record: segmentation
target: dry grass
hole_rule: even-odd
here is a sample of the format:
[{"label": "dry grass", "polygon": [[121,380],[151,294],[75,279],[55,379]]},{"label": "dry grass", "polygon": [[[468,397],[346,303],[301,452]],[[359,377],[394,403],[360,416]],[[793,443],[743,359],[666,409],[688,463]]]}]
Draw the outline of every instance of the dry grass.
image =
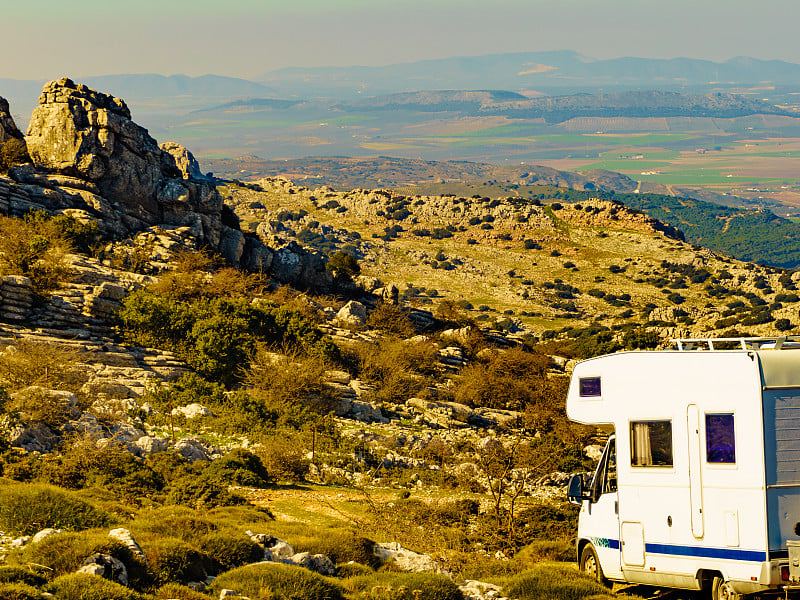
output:
[{"label": "dry grass", "polygon": [[83,369],[83,353],[69,346],[51,343],[45,343],[21,339],[12,344],[7,345],[0,354],[0,383],[7,391],[11,392],[31,386],[40,386],[50,389],[66,390],[76,392],[87,379]]}]

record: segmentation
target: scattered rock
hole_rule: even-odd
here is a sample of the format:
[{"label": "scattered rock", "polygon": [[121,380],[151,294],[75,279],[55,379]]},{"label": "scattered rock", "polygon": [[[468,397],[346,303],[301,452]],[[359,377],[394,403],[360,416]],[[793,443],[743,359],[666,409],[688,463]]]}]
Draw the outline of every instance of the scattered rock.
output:
[{"label": "scattered rock", "polygon": [[133,537],[129,529],[122,528],[118,528],[110,531],[108,535],[113,538],[121,542],[131,551],[132,555],[139,559],[142,563],[147,564],[147,559],[145,554]]},{"label": "scattered rock", "polygon": [[366,324],[367,315],[365,306],[359,302],[351,300],[337,312],[336,321],[342,326],[362,327]]},{"label": "scattered rock", "polygon": [[36,533],[31,540],[31,543],[38,543],[51,536],[58,534],[63,533],[64,530],[60,529],[46,528]]},{"label": "scattered rock", "polygon": [[404,548],[397,542],[376,544],[374,549],[375,555],[384,563],[391,561],[396,567],[404,571],[419,572],[447,573],[447,571],[436,561],[430,555],[417,553]]},{"label": "scattered rock", "polygon": [[308,552],[304,552],[292,555],[289,560],[296,565],[306,568],[322,575],[331,576],[335,575],[336,569],[332,561],[326,556],[322,554],[312,554]]},{"label": "scattered rock", "polygon": [[76,572],[97,575],[120,584],[127,586],[128,582],[128,574],[127,569],[122,562],[110,555],[101,553],[96,553],[85,560],[83,565]]},{"label": "scattered rock", "polygon": [[188,419],[193,419],[203,417],[213,416],[211,410],[198,403],[193,403],[185,406],[172,409],[172,415],[182,416]]}]

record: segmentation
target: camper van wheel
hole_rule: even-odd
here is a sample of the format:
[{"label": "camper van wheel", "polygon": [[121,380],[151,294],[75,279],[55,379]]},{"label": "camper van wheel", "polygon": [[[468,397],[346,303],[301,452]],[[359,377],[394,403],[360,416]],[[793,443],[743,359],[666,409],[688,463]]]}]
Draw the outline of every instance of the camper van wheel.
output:
[{"label": "camper van wheel", "polygon": [[740,600],[741,596],[733,590],[732,586],[721,577],[715,576],[712,583],[711,594],[711,600]]},{"label": "camper van wheel", "polygon": [[605,578],[595,550],[591,544],[587,544],[582,550],[580,560],[580,571],[586,575],[594,579],[606,587],[610,587],[610,582]]}]

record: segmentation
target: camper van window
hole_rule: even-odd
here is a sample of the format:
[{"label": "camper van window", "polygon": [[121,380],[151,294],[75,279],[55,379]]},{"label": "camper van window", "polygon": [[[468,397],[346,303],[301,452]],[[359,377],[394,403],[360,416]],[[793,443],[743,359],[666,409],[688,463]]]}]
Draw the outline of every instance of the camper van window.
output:
[{"label": "camper van window", "polygon": [[706,433],[707,463],[730,464],[735,464],[735,446],[734,423],[734,415],[729,413],[727,414],[706,414]]},{"label": "camper van window", "polygon": [[673,467],[672,430],[671,419],[662,421],[645,421],[631,422],[630,434],[631,438],[631,467]]},{"label": "camper van window", "polygon": [[608,443],[607,447],[599,463],[589,487],[591,487],[595,500],[603,494],[617,492],[617,460],[615,444],[615,440],[611,439]]},{"label": "camper van window", "polygon": [[579,397],[597,397],[601,396],[601,377],[583,377],[579,379]]}]

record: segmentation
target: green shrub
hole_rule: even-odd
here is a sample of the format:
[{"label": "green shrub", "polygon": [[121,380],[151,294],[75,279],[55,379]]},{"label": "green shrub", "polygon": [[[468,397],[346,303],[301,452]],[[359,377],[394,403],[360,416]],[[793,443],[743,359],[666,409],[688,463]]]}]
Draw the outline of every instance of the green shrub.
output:
[{"label": "green shrub", "polygon": [[524,572],[510,580],[504,588],[505,595],[522,600],[540,600],[545,598],[549,600],[579,600],[585,598],[595,600],[609,599],[613,598],[608,589],[594,580],[582,575],[573,568],[550,566],[540,566]]},{"label": "green shrub", "polygon": [[457,382],[454,392],[455,401],[472,406],[483,406],[502,409],[521,410],[530,404],[547,404],[547,400],[560,390],[562,381],[547,376],[550,360],[546,355],[528,352],[518,348],[496,354],[485,364],[472,364],[463,370]]},{"label": "green shrub", "polygon": [[336,346],[318,330],[315,323],[305,313],[290,306],[273,307],[253,304],[246,298],[220,298],[186,301],[179,301],[144,289],[125,297],[120,315],[124,339],[132,344],[170,349],[175,352],[203,377],[230,383],[239,377],[242,365],[247,364],[260,342],[301,349],[305,352],[321,356],[332,356],[336,354]]},{"label": "green shrub", "polygon": [[374,553],[375,542],[349,531],[332,529],[326,529],[316,536],[296,541],[293,546],[296,552],[307,551],[313,553],[323,554],[329,557],[334,564],[344,563],[352,561],[376,568],[382,563]]},{"label": "green shrub", "polygon": [[24,139],[14,138],[10,138],[0,145],[0,172],[6,173],[11,166],[31,162]]},{"label": "green shrub", "polygon": [[33,568],[29,566],[5,565],[0,565],[0,583],[21,583],[32,586],[40,586],[46,582],[47,578],[33,570]]},{"label": "green shrub", "polygon": [[39,590],[32,586],[24,583],[0,583],[0,597],[4,600],[41,600],[44,598]]},{"label": "green shrub", "polygon": [[169,583],[157,589],[154,594],[155,598],[159,600],[209,600],[209,596],[200,592],[195,591],[188,587],[177,583]]},{"label": "green shrub", "polygon": [[374,572],[374,569],[366,565],[355,562],[348,562],[336,565],[336,576],[340,578],[348,578],[368,575]]},{"label": "green shrub", "polygon": [[44,484],[0,484],[0,530],[16,535],[31,535],[45,528],[51,528],[78,531],[94,527],[108,526],[112,520],[108,513],[81,499],[77,494]]},{"label": "green shrub", "polygon": [[271,426],[289,425],[293,429],[301,428],[304,424],[318,420],[319,416],[330,413],[338,401],[338,396],[325,385],[326,361],[315,357],[304,357],[298,354],[274,356],[261,346],[252,361],[244,379],[253,400],[262,403],[261,411],[272,421]]},{"label": "green shrub", "polygon": [[21,553],[14,556],[14,560],[26,566],[30,564],[41,565],[51,570],[53,575],[58,576],[73,572],[81,566],[86,558],[96,553],[108,554],[123,562],[127,567],[131,583],[141,582],[145,578],[144,567],[123,543],[109,536],[106,530],[99,531],[69,532],[50,536],[38,543],[27,545]]},{"label": "green shrub", "polygon": [[359,275],[361,269],[356,258],[353,254],[340,250],[330,256],[326,265],[326,269],[334,273],[337,279],[341,278],[346,281],[351,280],[353,276]]},{"label": "green shrub", "polygon": [[426,377],[437,375],[438,367],[438,349],[432,342],[408,343],[398,340],[386,339],[377,344],[364,344],[356,348],[359,371],[362,377],[377,387],[376,397],[380,400],[398,403],[418,394],[427,387]]},{"label": "green shrub", "polygon": [[350,591],[362,594],[371,600],[463,600],[463,595],[453,581],[445,575],[422,573],[405,573],[382,572],[350,579],[344,582],[344,586]]},{"label": "green shrub", "polygon": [[414,327],[407,315],[397,306],[384,302],[380,302],[367,318],[367,324],[370,329],[375,329],[401,337],[407,337],[413,335],[414,331]]},{"label": "green shrub", "polygon": [[0,354],[0,382],[9,393],[31,386],[41,386],[45,388],[77,392],[86,380],[83,356],[80,352],[67,346],[53,343],[44,343],[21,339]]},{"label": "green shrub", "polygon": [[166,537],[154,540],[147,544],[143,544],[143,549],[147,558],[148,571],[154,582],[158,585],[164,585],[171,582],[187,583],[191,581],[204,581],[207,576],[206,569],[213,566],[213,562],[207,554],[187,543],[175,538]]},{"label": "green shrub", "polygon": [[45,296],[72,278],[72,270],[66,262],[66,255],[71,249],[71,245],[58,227],[52,225],[46,213],[41,211],[27,215],[24,219],[0,216],[0,275],[19,275],[29,277],[33,285],[34,294]]},{"label": "green shrub", "polygon": [[197,511],[184,506],[167,506],[150,510],[141,510],[130,526],[135,538],[142,534],[150,534],[156,537],[173,536],[179,536],[186,541],[194,540],[218,529],[217,523],[204,515],[199,515]]},{"label": "green shrub", "polygon": [[275,480],[292,481],[304,481],[310,465],[310,461],[303,450],[304,446],[299,443],[295,443],[295,438],[302,438],[302,434],[293,434],[289,432],[280,432],[279,434],[266,437],[261,439],[257,452],[267,470]]},{"label": "green shrub", "polygon": [[222,589],[231,589],[239,594],[253,598],[281,598],[281,600],[343,600],[342,590],[336,582],[300,567],[281,564],[259,564],[236,568],[219,575],[210,586],[211,591],[217,596]]},{"label": "green shrub", "polygon": [[549,561],[560,562],[574,562],[576,557],[575,543],[571,540],[535,540],[523,548],[515,555],[515,559],[531,562]]},{"label": "green shrub", "polygon": [[119,499],[128,503],[139,504],[142,498],[152,497],[164,487],[164,478],[150,467],[148,463],[138,460],[120,444],[109,444],[103,447],[97,447],[93,438],[76,438],[59,453],[43,457],[40,478],[58,486],[76,489],[92,486],[111,491]]},{"label": "green shrub", "polygon": [[271,483],[271,478],[259,457],[246,449],[238,448],[211,463],[204,471],[203,475],[223,484],[263,488]]},{"label": "green shrub", "polygon": [[242,504],[246,502],[244,498],[228,490],[228,485],[211,476],[203,473],[199,475],[193,474],[186,475],[170,483],[166,499],[166,503],[188,506],[194,508],[210,508]]},{"label": "green shrub", "polygon": [[59,576],[44,588],[47,592],[54,594],[58,600],[145,600],[142,595],[126,587],[94,575],[77,573]]},{"label": "green shrub", "polygon": [[205,535],[199,542],[200,549],[208,555],[216,564],[218,571],[225,571],[237,567],[262,560],[264,556],[263,548],[242,534],[222,532],[216,532]]}]

